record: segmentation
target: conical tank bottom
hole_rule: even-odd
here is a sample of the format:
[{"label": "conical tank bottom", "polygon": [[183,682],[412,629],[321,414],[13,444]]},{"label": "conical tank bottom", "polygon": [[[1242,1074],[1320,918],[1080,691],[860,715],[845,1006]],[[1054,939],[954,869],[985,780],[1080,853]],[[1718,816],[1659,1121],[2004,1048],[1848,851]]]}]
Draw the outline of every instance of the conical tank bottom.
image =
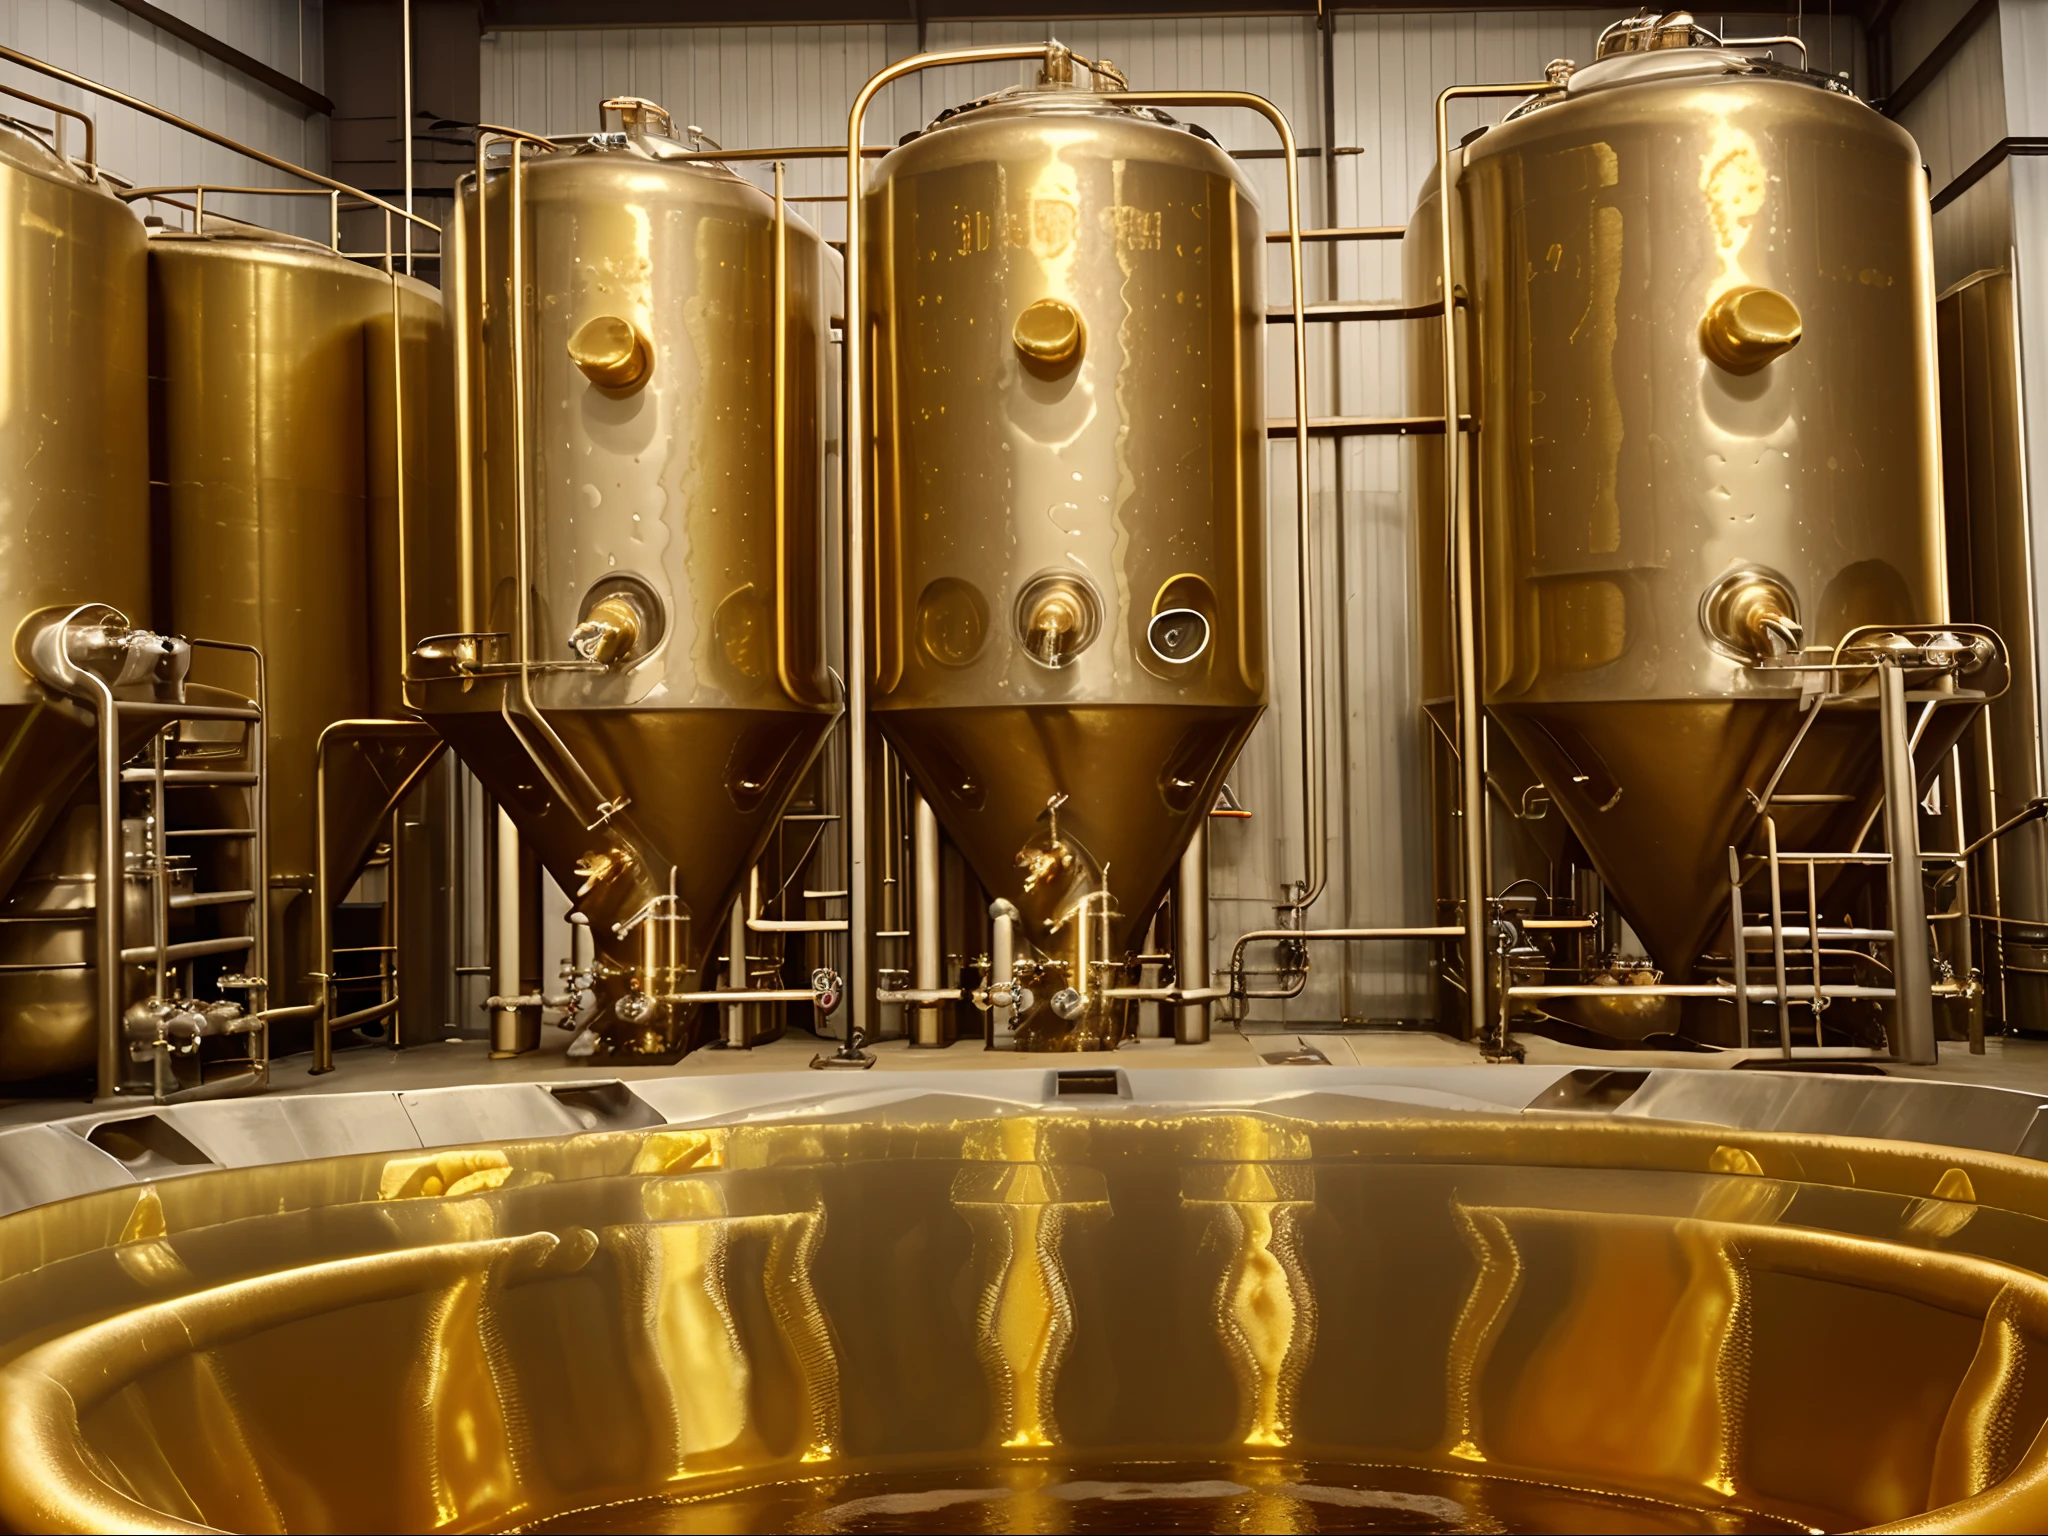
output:
[{"label": "conical tank bottom", "polygon": [[1761,793],[1803,721],[1796,699],[1704,699],[1494,705],[1491,712],[1543,784],[1584,847],[1610,893],[1668,980],[1683,981],[1728,912],[1728,847],[1747,839],[1757,822],[1748,792]]},{"label": "conical tank bottom", "polygon": [[601,1011],[624,989],[623,976],[641,960],[641,935],[615,933],[656,899],[674,894],[680,922],[675,925],[676,979],[695,990],[707,958],[722,935],[721,919],[834,721],[828,710],[618,707],[548,710],[545,723],[606,798],[624,806],[593,829],[583,807],[565,803],[551,783],[579,789],[574,767],[547,744],[545,733],[523,717],[516,732],[502,710],[435,711],[429,718],[530,842],[542,864],[588,919],[600,961],[618,969],[598,982]]},{"label": "conical tank bottom", "polygon": [[[52,699],[0,705],[0,899],[10,890],[72,796],[94,771],[98,737],[92,712],[84,706]],[[131,717],[123,729],[121,749],[123,761],[141,749],[162,722]]]},{"label": "conical tank bottom", "polygon": [[[1044,704],[1027,706],[877,710],[876,719],[983,887],[1018,906],[1028,938],[1042,949],[1054,944],[1079,896],[1106,886],[1115,900],[1109,936],[1112,957],[1129,949],[1141,922],[1153,910],[1200,818],[1212,807],[1227,771],[1260,715],[1260,707],[1203,707],[1172,705]],[[1066,797],[1053,814],[1049,802]]]}]

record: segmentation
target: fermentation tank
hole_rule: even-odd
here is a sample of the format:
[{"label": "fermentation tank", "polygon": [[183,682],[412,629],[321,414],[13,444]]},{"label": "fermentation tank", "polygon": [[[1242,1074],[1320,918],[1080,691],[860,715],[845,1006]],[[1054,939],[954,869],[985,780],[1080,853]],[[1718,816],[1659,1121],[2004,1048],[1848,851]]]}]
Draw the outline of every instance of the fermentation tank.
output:
[{"label": "fermentation tank", "polygon": [[[1594,64],[1553,66],[1566,89],[1532,99],[1455,151],[1457,276],[1466,298],[1464,366],[1475,433],[1480,685],[1489,714],[1536,773],[1658,965],[1681,980],[1728,916],[1729,847],[1762,836],[1756,806],[1804,725],[1821,676],[1784,667],[1799,654],[1819,663],[1857,626],[1944,623],[1929,214],[1920,154],[1909,135],[1831,79],[1721,45],[1683,13],[1611,29]],[[1876,711],[1828,709],[1787,766],[1770,810],[1787,848],[1849,847],[1869,823],[1878,795]],[[1420,487],[1425,696],[1451,693],[1441,448],[1422,447]],[[1408,296],[1424,302],[1440,294],[1437,191],[1432,178],[1410,227]],[[1433,340],[1420,341],[1417,410],[1443,411]],[[1919,743],[1923,765],[1947,747],[1940,725]]]},{"label": "fermentation tank", "polygon": [[[308,979],[321,968],[313,894],[316,870],[316,748],[329,725],[397,714],[403,659],[396,612],[400,590],[396,480],[402,439],[411,501],[431,516],[434,463],[448,464],[446,405],[432,391],[447,388],[445,331],[437,294],[422,283],[344,258],[326,245],[206,214],[197,233],[159,227],[150,237],[151,370],[160,427],[151,451],[162,511],[163,621],[183,632],[258,648],[263,653],[267,713],[272,1005],[313,1001]],[[341,900],[401,790],[438,746],[425,734],[382,736],[328,753],[329,901]],[[244,657],[203,649],[195,654],[193,681],[248,690],[250,672]],[[406,331],[405,380],[393,380],[390,340],[396,316]]]},{"label": "fermentation tank", "polygon": [[693,1042],[695,1005],[674,1000],[696,989],[740,884],[830,727],[837,701],[823,662],[822,378],[826,365],[828,256],[817,234],[783,207],[777,259],[778,206],[768,194],[672,137],[665,112],[629,101],[622,132],[559,147],[521,139],[517,174],[494,154],[482,190],[467,182],[454,218],[447,296],[461,362],[457,404],[469,446],[457,516],[408,527],[408,547],[437,612],[412,614],[414,699],[512,818],[590,925],[596,944],[596,1057],[627,1062],[670,1058]]},{"label": "fermentation tank", "polygon": [[1103,998],[1266,701],[1264,586],[1264,231],[1257,200],[1232,161],[1204,131],[1044,78],[952,111],[880,161],[864,203],[864,292],[872,350],[873,716],[983,886],[1021,915],[1033,1000],[1016,1024],[1018,1043],[1055,1049],[1114,1045],[1125,1005]]},{"label": "fermentation tank", "polygon": [[[92,776],[95,729],[92,711],[45,688],[14,663],[13,644],[32,614],[96,603],[113,605],[138,627],[151,623],[147,438],[146,252],[142,224],[106,186],[24,130],[0,122],[0,634],[11,649],[0,697],[0,899],[17,895],[0,918],[0,1079],[31,1078],[91,1063],[90,987],[75,986],[85,954],[80,930],[51,920],[57,912],[91,915],[90,853],[50,833]],[[33,890],[16,892],[17,882],[46,840],[52,848]]]}]

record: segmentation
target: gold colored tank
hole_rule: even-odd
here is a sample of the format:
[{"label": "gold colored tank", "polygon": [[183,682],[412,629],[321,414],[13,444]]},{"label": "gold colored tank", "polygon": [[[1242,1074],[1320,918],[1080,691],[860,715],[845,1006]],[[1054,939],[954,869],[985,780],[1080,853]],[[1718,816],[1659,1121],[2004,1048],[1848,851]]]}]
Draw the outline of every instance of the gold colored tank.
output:
[{"label": "gold colored tank", "polygon": [[[0,123],[0,638],[11,652],[0,694],[0,915],[0,1082],[90,1069],[95,1045],[88,929],[77,922],[93,905],[91,811],[77,821],[84,839],[63,835],[58,823],[93,775],[95,728],[92,712],[43,688],[12,662],[12,640],[26,619],[44,609],[109,603],[140,627],[151,623],[147,430],[146,252],[142,224],[112,192],[28,133]],[[21,880],[41,848],[35,880]]]},{"label": "gold colored tank", "polygon": [[[442,611],[431,632],[413,615],[413,699],[497,799],[590,924],[598,949],[596,1059],[629,1062],[671,1058],[697,1038],[696,1005],[673,1000],[698,989],[731,903],[835,717],[835,694],[824,667],[821,387],[828,349],[826,247],[786,208],[781,263],[773,198],[673,138],[660,108],[631,103],[623,132],[553,152],[525,149],[515,257],[512,176],[497,155],[481,202],[470,182],[453,218],[448,303],[465,352],[468,487],[454,516],[408,528],[408,553]],[[512,263],[522,267],[515,362]]]},{"label": "gold colored tank", "polygon": [[[1458,151],[1459,285],[1467,292],[1485,705],[1542,782],[1666,976],[1682,980],[1727,914],[1728,847],[1757,831],[1754,803],[1805,721],[1799,673],[1774,679],[1748,665],[1805,650],[1816,661],[1855,625],[1944,623],[1930,230],[1921,158],[1910,136],[1830,79],[1720,47],[1682,12],[1620,33],[1610,55],[1570,74],[1567,92],[1530,102]],[[1792,764],[1772,809],[1785,847],[1843,846],[1876,803],[1877,730],[1870,712],[1829,710]],[[1440,447],[1423,446],[1419,491],[1425,699],[1451,694]],[[1413,299],[1438,295],[1435,181],[1412,220],[1407,279]],[[1417,370],[1418,410],[1442,411],[1440,375],[1433,355]]]},{"label": "gold colored tank", "polygon": [[[44,608],[101,602],[121,609],[136,626],[150,624],[145,247],[142,224],[116,196],[32,136],[0,123],[0,635],[9,644],[24,619]],[[90,768],[95,733],[88,713],[58,701],[9,661],[0,691],[0,895],[6,892]]]},{"label": "gold colored tank", "polygon": [[868,320],[873,343],[874,718],[987,891],[1014,904],[1046,965],[1017,1033],[1020,1044],[1060,1049],[1114,1044],[1124,1009],[1095,995],[1114,976],[1265,704],[1263,223],[1250,186],[1213,140],[1152,110],[1115,106],[1081,86],[1006,91],[948,114],[880,163],[864,206]]},{"label": "gold colored tank", "polygon": [[[12,1531],[709,1530],[2016,1531],[2048,1520],[2048,1398],[2025,1365],[2048,1345],[2048,1173],[2034,1160],[1932,1147],[1623,1120],[1344,1113],[1326,1096],[1315,1120],[1224,1109],[967,1113],[949,1097],[895,1105],[886,1122],[843,1115],[697,1129],[657,1128],[186,1174],[27,1210],[0,1220],[0,1517]],[[114,1126],[95,1135],[115,1153],[156,1147]]]},{"label": "gold colored tank", "polygon": [[[316,871],[316,745],[327,726],[396,712],[403,659],[395,613],[399,584],[390,334],[397,305],[408,333],[406,455],[414,503],[432,503],[429,461],[447,462],[445,401],[436,404],[434,355],[447,353],[439,296],[424,284],[349,260],[323,245],[210,215],[201,234],[159,228],[150,238],[151,370],[160,430],[151,450],[163,511],[164,623],[190,635],[254,646],[263,652],[267,699],[272,1004],[311,1002],[317,926],[311,895]],[[414,736],[331,752],[328,783],[330,900],[340,900],[379,832],[390,797],[435,749],[432,740]],[[192,681],[248,688],[246,660],[200,649]]]}]

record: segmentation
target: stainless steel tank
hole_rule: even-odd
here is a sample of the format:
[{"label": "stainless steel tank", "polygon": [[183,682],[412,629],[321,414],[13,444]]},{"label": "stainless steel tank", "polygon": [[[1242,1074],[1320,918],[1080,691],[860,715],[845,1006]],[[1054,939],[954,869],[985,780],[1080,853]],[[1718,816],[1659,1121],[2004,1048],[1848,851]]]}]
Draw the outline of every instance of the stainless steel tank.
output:
[{"label": "stainless steel tank", "polygon": [[408,526],[408,556],[436,610],[412,615],[414,699],[508,812],[590,924],[598,948],[596,1057],[627,1062],[669,1058],[698,1038],[697,1007],[674,999],[697,988],[731,902],[830,726],[837,698],[824,666],[821,390],[827,355],[828,254],[818,235],[785,208],[780,262],[771,197],[673,138],[658,107],[631,103],[623,132],[552,150],[527,144],[517,198],[503,158],[458,200],[447,294],[465,381],[457,399],[470,447],[457,515]]},{"label": "stainless steel tank", "polygon": [[1002,92],[949,113],[880,162],[863,206],[866,321],[872,341],[873,716],[983,886],[1015,907],[1042,966],[1018,1041],[1054,1049],[1114,1044],[1124,1009],[1102,998],[1266,702],[1264,530],[1264,231],[1256,198],[1232,161],[1205,133],[1064,82]]},{"label": "stainless steel tank", "polygon": [[[1658,964],[1681,979],[1727,916],[1728,848],[1757,832],[1755,802],[1806,721],[1801,674],[1758,668],[1802,651],[1817,661],[1856,625],[1945,622],[1929,218],[1919,152],[1910,137],[1833,80],[1720,46],[1681,12],[1616,34],[1611,54],[1571,73],[1565,92],[1529,102],[1457,152],[1457,273],[1468,298],[1469,410],[1475,415],[1483,701],[1537,774]],[[1831,709],[1794,757],[1772,811],[1786,847],[1841,847],[1865,827],[1877,794],[1875,714]],[[1424,448],[1420,490],[1425,696],[1450,693],[1440,449]],[[1411,226],[1410,297],[1438,295],[1434,179]],[[1443,409],[1434,360],[1418,371],[1419,409]]]},{"label": "stainless steel tank", "polygon": [[[165,622],[180,632],[259,648],[267,687],[272,1005],[313,1000],[319,926],[312,896],[316,871],[316,751],[328,726],[396,713],[403,660],[395,611],[399,593],[396,481],[401,438],[414,502],[432,503],[430,462],[449,460],[445,368],[434,367],[447,342],[438,294],[422,283],[344,258],[327,246],[210,215],[197,233],[158,228],[150,238],[151,368],[158,428],[151,454],[162,510]],[[418,733],[330,749],[327,782],[330,900],[339,901],[371,848],[396,793],[436,747]],[[250,673],[244,657],[198,650],[192,680],[248,690]],[[390,337],[396,317],[408,333],[404,381],[393,380]],[[393,426],[402,403],[408,429]]]},{"label": "stainless steel tank", "polygon": [[[151,623],[147,412],[146,252],[142,224],[112,192],[26,131],[0,124],[0,634],[13,638],[41,610],[99,603],[117,606],[138,626]],[[52,850],[48,871],[68,893],[58,900],[39,887],[0,912],[0,1078],[32,1077],[91,1064],[93,1015],[88,989],[72,989],[84,958],[75,924],[49,921],[50,909],[91,906],[90,860],[80,864],[73,851]],[[10,665],[0,692],[0,897],[6,897],[92,771],[95,730],[91,712],[33,682],[25,669]],[[58,867],[84,880],[66,885]]]}]

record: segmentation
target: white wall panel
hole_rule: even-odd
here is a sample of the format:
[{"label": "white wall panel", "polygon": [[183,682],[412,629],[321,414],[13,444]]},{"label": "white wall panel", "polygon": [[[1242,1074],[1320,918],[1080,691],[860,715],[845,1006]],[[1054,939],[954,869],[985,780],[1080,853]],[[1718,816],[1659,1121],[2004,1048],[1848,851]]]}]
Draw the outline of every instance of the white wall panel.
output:
[{"label": "white wall panel", "polygon": [[[107,0],[0,0],[0,43],[124,91],[268,153],[323,172],[328,164],[327,119],[318,113],[302,117],[297,107],[228,65],[176,39]],[[98,126],[100,161],[110,172],[135,185],[226,184],[260,186],[292,184],[280,173],[106,100],[9,64],[0,64],[0,82],[93,114]],[[321,0],[159,0],[165,9],[247,54],[318,89],[321,83]],[[302,233],[323,234],[326,212],[312,198],[222,199],[222,209]],[[21,106],[23,119],[41,123],[49,114]]]}]

